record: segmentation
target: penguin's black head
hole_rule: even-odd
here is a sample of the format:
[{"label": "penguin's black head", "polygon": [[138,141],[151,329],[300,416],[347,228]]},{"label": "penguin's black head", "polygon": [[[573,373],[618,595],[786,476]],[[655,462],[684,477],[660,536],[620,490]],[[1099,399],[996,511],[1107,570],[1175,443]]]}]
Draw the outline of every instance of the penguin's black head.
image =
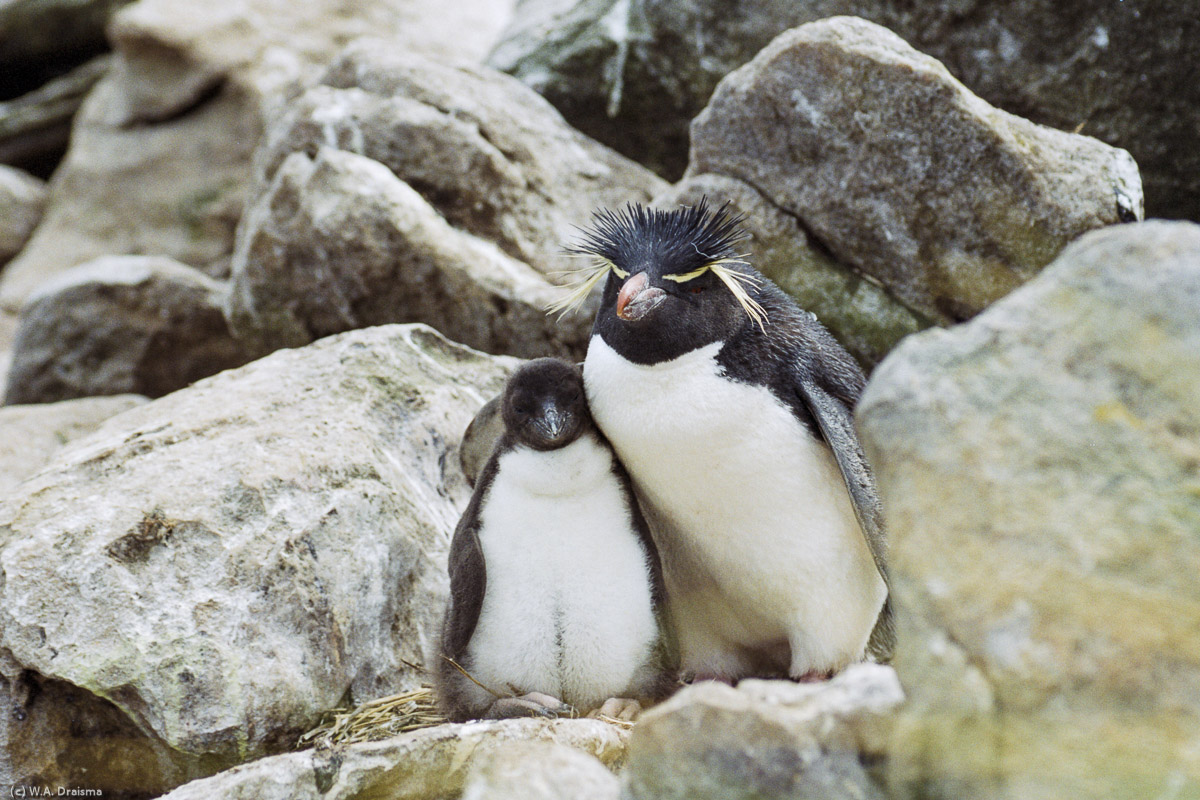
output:
[{"label": "penguin's black head", "polygon": [[577,366],[562,360],[550,358],[540,358],[522,365],[508,380],[502,396],[502,416],[508,433],[518,442],[538,450],[550,450],[564,447],[577,439],[592,423],[584,392],[582,374]]},{"label": "penguin's black head", "polygon": [[625,357],[643,363],[656,363],[731,336],[748,325],[765,325],[765,314],[753,296],[763,279],[738,253],[737,244],[746,236],[739,227],[740,218],[729,214],[725,205],[712,212],[704,198],[694,207],[665,211],[631,204],[619,213],[604,209],[595,214],[592,227],[569,252],[594,259],[571,296],[558,305],[564,309],[581,300],[598,280],[607,277],[594,331]]}]

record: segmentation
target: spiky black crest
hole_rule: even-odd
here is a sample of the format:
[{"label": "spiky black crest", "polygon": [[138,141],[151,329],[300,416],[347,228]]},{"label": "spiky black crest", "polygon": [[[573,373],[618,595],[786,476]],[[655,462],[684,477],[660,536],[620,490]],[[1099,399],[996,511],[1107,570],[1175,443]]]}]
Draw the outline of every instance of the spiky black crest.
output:
[{"label": "spiky black crest", "polygon": [[751,318],[765,330],[766,315],[762,308],[747,292],[760,281],[752,272],[734,269],[748,264],[733,249],[746,235],[739,226],[743,216],[729,214],[727,202],[712,213],[705,197],[696,206],[670,211],[648,208],[632,202],[619,212],[603,209],[594,214],[592,229],[583,232],[583,240],[566,250],[571,255],[591,257],[593,264],[578,270],[567,294],[546,308],[563,314],[582,305],[592,288],[611,271],[623,279],[632,273],[654,267],[660,277],[682,283],[693,279],[710,270],[717,276]]},{"label": "spiky black crest", "polygon": [[739,226],[743,216],[731,214],[727,202],[713,212],[704,197],[697,205],[675,210],[655,209],[632,203],[619,211],[601,209],[594,214],[592,228],[583,232],[582,240],[568,249],[568,253],[596,256],[626,269],[649,263],[668,265],[668,272],[686,273],[716,261],[738,259],[735,246],[747,236]]}]

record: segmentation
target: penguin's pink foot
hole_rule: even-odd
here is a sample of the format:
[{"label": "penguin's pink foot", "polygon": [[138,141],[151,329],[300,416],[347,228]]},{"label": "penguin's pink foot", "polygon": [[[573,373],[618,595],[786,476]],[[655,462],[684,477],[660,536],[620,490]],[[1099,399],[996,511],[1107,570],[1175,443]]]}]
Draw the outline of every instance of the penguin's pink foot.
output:
[{"label": "penguin's pink foot", "polygon": [[836,673],[834,670],[824,671],[814,671],[807,672],[794,679],[800,683],[812,683],[830,680]]},{"label": "penguin's pink foot", "polygon": [[621,721],[633,721],[642,712],[642,706],[637,700],[628,698],[609,698],[597,709],[588,714],[588,718],[597,718],[604,717]]},{"label": "penguin's pink foot", "polygon": [[542,693],[532,692],[519,697],[507,697],[496,700],[489,708],[483,718],[490,719],[502,719],[533,716],[550,718],[572,714],[574,709],[557,698]]},{"label": "penguin's pink foot", "polygon": [[700,672],[695,674],[690,678],[690,683],[696,683],[704,681],[713,681],[722,683],[733,686],[736,682],[732,677],[721,674]]}]

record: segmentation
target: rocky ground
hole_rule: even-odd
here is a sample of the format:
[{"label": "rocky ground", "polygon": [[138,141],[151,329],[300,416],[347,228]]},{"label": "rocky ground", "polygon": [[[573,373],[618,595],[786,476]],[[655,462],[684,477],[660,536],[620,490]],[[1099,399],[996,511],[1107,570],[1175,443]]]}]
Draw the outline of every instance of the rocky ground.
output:
[{"label": "rocky ground", "polygon": [[[0,106],[0,172],[0,676],[0,786],[100,789],[109,798],[918,798],[1200,798],[1200,246],[1200,225],[1143,215],[1200,218],[1194,128],[1200,116],[1185,3],[1087,3],[1062,13],[1042,4],[811,2],[654,4],[633,0],[466,0],[453,10],[422,0],[225,1],[200,11],[184,0],[78,3],[0,4]],[[856,418],[885,502],[900,636],[894,665],[859,664],[822,685],[767,681],[689,686],[630,726],[586,718],[443,724],[372,741],[296,746],[328,714],[423,684],[445,597],[448,538],[470,492],[458,458],[464,429],[522,357],[584,353],[590,312],[558,320],[543,313],[571,263],[560,250],[598,205],[690,203],[705,195],[744,212],[754,262],[831,328],[872,374]]]}]

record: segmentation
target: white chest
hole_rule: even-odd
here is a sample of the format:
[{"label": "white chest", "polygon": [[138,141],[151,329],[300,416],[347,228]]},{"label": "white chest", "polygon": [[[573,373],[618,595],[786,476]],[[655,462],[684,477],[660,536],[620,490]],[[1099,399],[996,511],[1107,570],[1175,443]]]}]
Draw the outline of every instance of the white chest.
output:
[{"label": "white chest", "polygon": [[612,453],[589,435],[558,451],[538,452],[522,448],[502,456],[496,478],[481,512],[480,540],[486,564],[487,584],[483,605],[469,651],[474,677],[498,690],[538,691],[558,696],[570,704],[586,706],[627,690],[636,671],[644,665],[658,636],[652,604],[650,574],[644,550],[634,531],[631,514],[611,467]]},{"label": "white chest", "polygon": [[766,647],[782,640],[791,643],[793,665],[803,650],[816,650],[815,661],[846,662],[860,655],[885,595],[832,452],[799,424],[792,412],[765,388],[723,378],[716,360],[719,342],[660,365],[641,366],[623,358],[594,336],[584,365],[585,382],[592,414],[629,471],[646,508],[663,560],[670,606],[687,667],[723,661],[722,649]]}]

